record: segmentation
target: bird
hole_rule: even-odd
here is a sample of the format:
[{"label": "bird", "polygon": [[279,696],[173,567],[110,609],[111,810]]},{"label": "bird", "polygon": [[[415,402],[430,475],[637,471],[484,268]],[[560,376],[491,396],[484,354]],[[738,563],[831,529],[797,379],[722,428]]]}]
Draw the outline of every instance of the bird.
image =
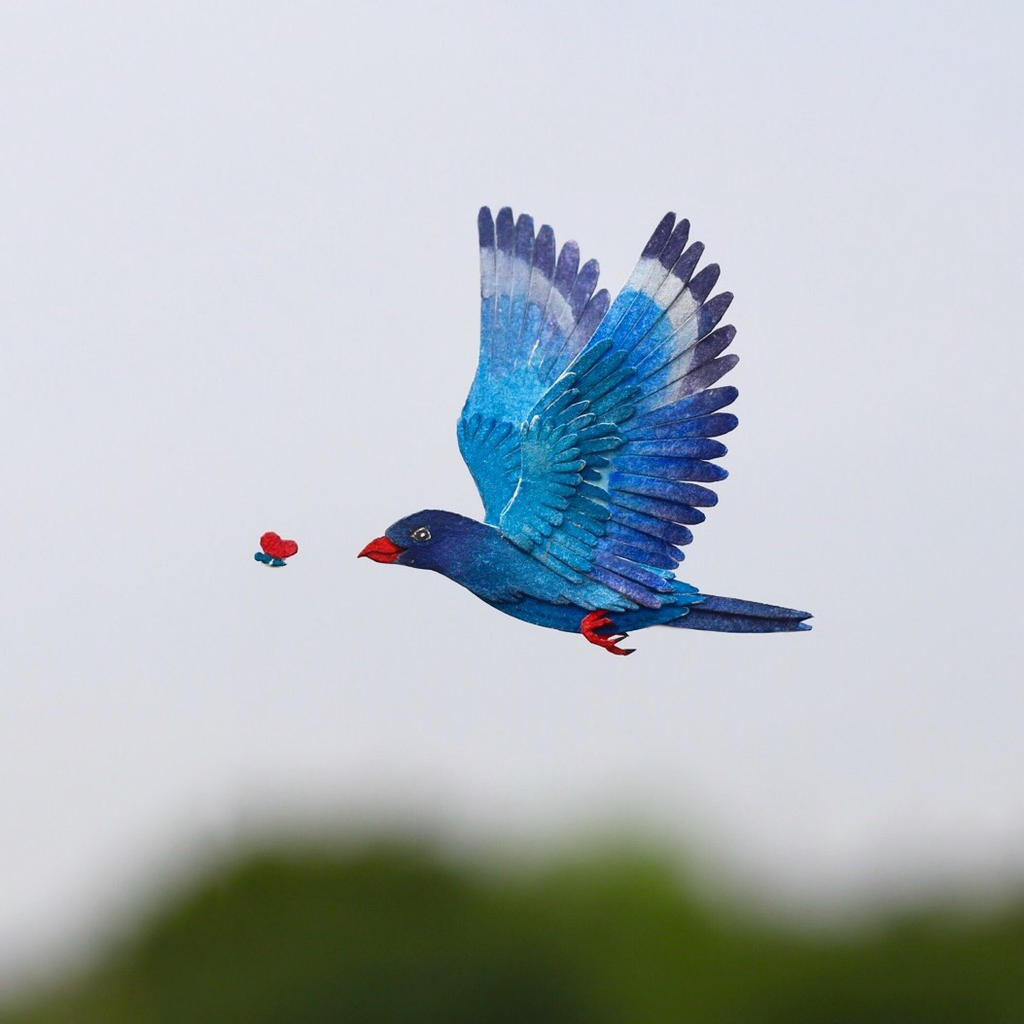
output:
[{"label": "bird", "polygon": [[504,613],[535,625],[576,633],[615,656],[635,651],[619,645],[631,632],[654,625],[737,633],[809,631],[810,612],[707,594],[676,576],[685,546],[718,498],[711,486],[728,475],[716,461],[728,451],[719,438],[737,427],[738,417],[724,410],[738,398],[735,386],[716,386],[739,360],[727,350],[736,333],[732,325],[719,326],[734,296],[727,290],[711,296],[721,273],[715,262],[698,269],[705,246],[690,239],[690,223],[669,211],[659,222],[614,303],[606,289],[596,290],[600,267],[595,259],[580,264],[580,246],[569,240],[558,250],[552,228],[504,206],[495,217],[487,206],[478,213],[481,319],[478,366],[457,427],[458,445],[485,507],[483,522],[445,510],[426,509],[400,519],[360,551],[358,557],[439,572]]}]

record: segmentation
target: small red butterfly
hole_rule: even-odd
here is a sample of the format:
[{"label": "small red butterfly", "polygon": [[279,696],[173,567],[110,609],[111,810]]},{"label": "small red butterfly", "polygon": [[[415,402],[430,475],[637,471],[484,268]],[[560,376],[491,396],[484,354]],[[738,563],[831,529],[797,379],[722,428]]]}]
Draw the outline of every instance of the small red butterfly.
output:
[{"label": "small red butterfly", "polygon": [[261,536],[260,541],[262,552],[257,552],[254,556],[255,560],[274,567],[281,567],[286,564],[285,560],[298,552],[298,545],[294,540],[282,539],[276,532],[268,531]]}]

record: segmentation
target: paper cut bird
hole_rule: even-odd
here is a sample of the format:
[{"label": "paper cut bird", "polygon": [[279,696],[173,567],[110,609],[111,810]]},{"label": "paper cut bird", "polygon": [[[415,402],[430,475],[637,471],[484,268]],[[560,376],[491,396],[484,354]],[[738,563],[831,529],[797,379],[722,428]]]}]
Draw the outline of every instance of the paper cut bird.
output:
[{"label": "paper cut bird", "polygon": [[276,532],[268,531],[261,536],[260,543],[262,551],[254,554],[254,559],[272,567],[285,567],[286,559],[297,553],[299,547],[295,541],[282,539]]},{"label": "paper cut bird", "polygon": [[617,645],[630,631],[654,625],[733,632],[783,632],[809,629],[806,611],[705,594],[674,576],[685,546],[717,496],[708,486],[728,475],[715,461],[727,452],[718,438],[737,427],[737,416],[722,411],[738,397],[735,387],[712,387],[737,363],[737,356],[723,353],[735,337],[733,326],[717,326],[733,300],[729,291],[709,297],[720,275],[716,263],[697,270],[704,246],[689,240],[689,223],[668,212],[656,227],[626,285],[610,307],[608,291],[596,291],[598,262],[580,263],[578,245],[568,241],[557,254],[553,230],[502,208],[495,221],[486,207],[478,217],[481,270],[481,335],[478,368],[458,425],[458,444],[485,505],[484,523],[448,511],[425,510],[399,520],[359,553],[373,560],[434,570],[452,579],[504,613],[538,625],[573,632],[617,655],[632,653]]}]

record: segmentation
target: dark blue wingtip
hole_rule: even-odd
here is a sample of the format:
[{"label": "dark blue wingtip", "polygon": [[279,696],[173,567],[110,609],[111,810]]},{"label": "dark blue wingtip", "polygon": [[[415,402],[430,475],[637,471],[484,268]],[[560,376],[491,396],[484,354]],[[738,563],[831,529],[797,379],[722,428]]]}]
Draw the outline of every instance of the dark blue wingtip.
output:
[{"label": "dark blue wingtip", "polygon": [[502,207],[499,211],[496,218],[496,236],[498,248],[504,252],[511,254],[514,248],[515,234],[515,223],[511,207]]},{"label": "dark blue wingtip", "polygon": [[[698,318],[698,336],[703,338],[711,329],[715,327],[728,310],[734,298],[731,292],[726,291],[715,296],[706,302],[701,309]],[[735,335],[735,327],[731,325],[726,325],[718,329],[717,333],[724,336],[728,334],[727,344],[731,342]]]},{"label": "dark blue wingtip", "polygon": [[578,244],[571,240],[564,243],[558,255],[553,283],[554,288],[568,301],[575,283],[579,266],[580,254]]},{"label": "dark blue wingtip", "polygon": [[516,256],[525,262],[531,262],[534,242],[534,222],[532,216],[522,212],[516,220],[515,229],[516,233],[515,248]]},{"label": "dark blue wingtip", "polygon": [[533,259],[534,267],[549,281],[553,279],[555,274],[556,244],[553,229],[548,225],[542,225],[536,236],[534,247]]},{"label": "dark blue wingtip", "polygon": [[689,281],[689,289],[695,301],[703,303],[719,279],[720,273],[720,268],[718,264],[712,263],[705,267]]},{"label": "dark blue wingtip", "polygon": [[[717,329],[713,334],[722,338],[724,343],[723,348],[728,346],[734,340],[736,333],[736,329],[734,325],[728,324]],[[732,293],[722,293],[723,300],[728,296],[728,301],[723,301],[722,304],[727,307],[731,302],[732,298]]]},{"label": "dark blue wingtip", "polygon": [[481,248],[494,248],[495,242],[494,224],[491,212],[488,206],[483,206],[478,213],[478,228],[479,244]]},{"label": "dark blue wingtip", "polygon": [[701,257],[704,251],[703,242],[697,241],[691,245],[678,257],[671,270],[672,274],[685,284],[689,279]]},{"label": "dark blue wingtip", "polygon": [[670,271],[686,245],[690,226],[688,220],[682,219],[675,226],[659,258],[664,269]]},{"label": "dark blue wingtip", "polygon": [[667,212],[655,229],[641,254],[641,258],[652,258],[659,257],[672,233],[675,222],[675,212]]},{"label": "dark blue wingtip", "polygon": [[713,389],[716,402],[715,409],[721,409],[733,403],[738,397],[739,393],[738,388],[732,385],[727,385]]}]

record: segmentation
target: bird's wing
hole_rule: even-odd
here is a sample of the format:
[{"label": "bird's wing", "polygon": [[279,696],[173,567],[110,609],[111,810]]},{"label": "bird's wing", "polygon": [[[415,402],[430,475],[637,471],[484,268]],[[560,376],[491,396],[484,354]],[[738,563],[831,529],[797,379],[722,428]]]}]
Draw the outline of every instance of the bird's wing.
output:
[{"label": "bird's wing", "polygon": [[523,213],[515,221],[509,207],[500,210],[495,221],[486,206],[478,216],[481,271],[481,329],[478,368],[458,425],[459,446],[484,502],[486,523],[496,524],[518,484],[522,425],[532,407],[586,345],[608,309],[609,297],[605,289],[594,293],[599,273],[598,263],[592,259],[581,266],[577,243],[567,241],[556,255],[555,233],[545,224],[535,235],[533,218]]},{"label": "bird's wing", "polygon": [[733,298],[727,291],[709,299],[720,272],[714,263],[694,274],[704,247],[698,242],[687,247],[689,224],[668,214],[658,225],[628,281],[586,346],[534,406],[523,429],[518,490],[498,523],[507,537],[555,572],[574,583],[599,582],[636,605],[655,608],[692,588],[675,580],[673,571],[683,556],[679,548],[693,539],[689,528],[705,519],[701,508],[717,504],[717,494],[704,485],[724,479],[726,471],[711,461],[727,451],[715,438],[735,428],[736,416],[720,411],[738,397],[735,387],[712,387],[738,360],[722,353],[736,334],[732,326],[716,327]]}]

